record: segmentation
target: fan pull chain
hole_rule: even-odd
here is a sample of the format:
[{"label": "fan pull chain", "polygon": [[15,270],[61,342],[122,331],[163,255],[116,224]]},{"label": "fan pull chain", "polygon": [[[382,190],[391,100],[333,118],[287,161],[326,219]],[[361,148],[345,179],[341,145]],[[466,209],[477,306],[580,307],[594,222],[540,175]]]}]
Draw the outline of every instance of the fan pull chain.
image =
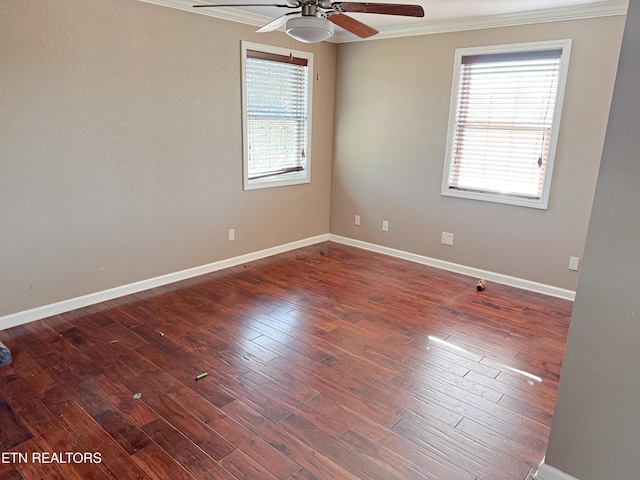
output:
[{"label": "fan pull chain", "polygon": [[317,45],[317,66],[316,77],[316,81],[319,81],[320,65],[320,42],[318,42]]}]

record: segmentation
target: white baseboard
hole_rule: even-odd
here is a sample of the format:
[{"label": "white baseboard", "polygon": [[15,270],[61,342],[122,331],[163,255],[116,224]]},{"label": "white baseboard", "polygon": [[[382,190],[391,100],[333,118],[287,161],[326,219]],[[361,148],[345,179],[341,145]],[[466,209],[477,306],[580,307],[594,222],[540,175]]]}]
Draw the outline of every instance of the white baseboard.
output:
[{"label": "white baseboard", "polygon": [[537,472],[533,478],[536,480],[578,480],[578,479],[554,467],[547,465],[543,462],[541,463]]},{"label": "white baseboard", "polygon": [[575,291],[560,288],[519,278],[449,262],[404,251],[394,249],[349,238],[330,234],[328,240],[388,255],[426,265],[449,271],[477,278],[483,278],[490,281],[527,290],[572,301],[575,301]]},{"label": "white baseboard", "polygon": [[324,234],[247,254],[168,274],[94,293],[19,312],[0,317],[0,330],[6,329],[95,304],[176,282],[257,260],[296,249],[327,241],[329,240],[329,234]]},{"label": "white baseboard", "polygon": [[324,234],[220,261],[141,281],[27,310],[0,317],[0,330],[6,329],[95,304],[220,270],[326,241],[332,241],[434,267],[478,278],[482,278],[499,283],[573,301],[575,297],[575,292],[510,276],[457,264],[336,235]]}]

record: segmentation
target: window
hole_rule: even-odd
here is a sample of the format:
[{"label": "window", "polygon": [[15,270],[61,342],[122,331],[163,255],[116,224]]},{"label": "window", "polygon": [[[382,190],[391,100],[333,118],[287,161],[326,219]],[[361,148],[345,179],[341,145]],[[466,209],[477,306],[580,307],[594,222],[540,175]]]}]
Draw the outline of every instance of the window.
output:
[{"label": "window", "polygon": [[457,49],[456,56],[442,194],[452,196],[547,209],[548,199],[571,41],[564,40],[540,43]]},{"label": "window", "polygon": [[246,42],[242,42],[243,82],[244,189],[252,189],[306,183],[310,182],[310,160],[309,151],[310,141],[313,55],[310,53]]}]

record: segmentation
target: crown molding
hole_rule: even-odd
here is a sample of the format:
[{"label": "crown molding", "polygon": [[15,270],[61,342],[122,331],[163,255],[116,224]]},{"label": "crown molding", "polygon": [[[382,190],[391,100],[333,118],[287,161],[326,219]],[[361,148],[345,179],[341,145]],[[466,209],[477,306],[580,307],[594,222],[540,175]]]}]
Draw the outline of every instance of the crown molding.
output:
[{"label": "crown molding", "polygon": [[249,11],[231,7],[205,8],[193,8],[194,3],[206,3],[206,2],[182,0],[137,0],[139,1],[186,11],[197,14],[209,16],[225,20],[257,26],[262,26],[274,19],[268,16],[258,14]]},{"label": "crown molding", "polygon": [[[626,15],[628,4],[628,0],[606,0],[601,2],[579,6],[548,9],[510,14],[463,18],[439,21],[427,22],[403,26],[384,28],[379,29],[380,33],[367,40],[374,40],[399,37],[445,33],[470,30],[475,30],[564,21],[586,19],[611,16]],[[361,41],[368,41],[346,32],[339,32],[336,36],[337,43],[343,43]]]},{"label": "crown molding", "polygon": [[[519,13],[463,18],[431,22],[427,21],[416,24],[395,27],[379,28],[380,33],[370,39],[361,39],[346,31],[337,32],[329,41],[333,43],[347,43],[359,41],[366,41],[411,36],[454,32],[459,31],[484,29],[584,19],[612,16],[626,15],[628,6],[628,0],[605,0],[600,2],[577,6],[547,9]],[[271,17],[231,7],[223,7],[208,9],[193,9],[193,1],[183,0],[138,0],[144,2],[164,6],[235,22],[257,26],[261,26],[271,21]]]}]

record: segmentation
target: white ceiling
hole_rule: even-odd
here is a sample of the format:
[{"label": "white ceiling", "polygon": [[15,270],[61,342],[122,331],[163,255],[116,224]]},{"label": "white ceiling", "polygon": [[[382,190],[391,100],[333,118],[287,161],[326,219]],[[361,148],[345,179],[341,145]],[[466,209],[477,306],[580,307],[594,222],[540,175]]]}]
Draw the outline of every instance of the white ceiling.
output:
[{"label": "white ceiling", "polygon": [[[425,18],[415,18],[370,14],[348,14],[379,30],[379,34],[370,39],[375,39],[463,30],[555,21],[625,14],[627,10],[628,0],[388,0],[389,3],[421,4],[425,12]],[[222,3],[228,4],[243,3],[272,3],[270,0],[219,0],[215,1],[163,0],[140,0],[147,2],[248,24],[259,27],[292,9],[273,7],[193,8],[193,4]],[[331,41],[339,43],[361,40],[336,26],[336,32]],[[284,4],[287,0],[275,0],[273,3]],[[383,2],[383,0],[362,0],[374,2]]]}]

